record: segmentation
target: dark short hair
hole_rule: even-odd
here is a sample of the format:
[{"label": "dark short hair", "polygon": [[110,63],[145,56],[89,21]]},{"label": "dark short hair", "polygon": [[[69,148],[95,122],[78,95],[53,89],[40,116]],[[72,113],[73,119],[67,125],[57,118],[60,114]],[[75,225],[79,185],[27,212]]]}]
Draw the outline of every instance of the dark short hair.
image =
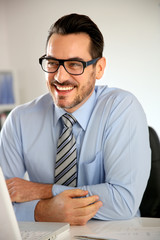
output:
[{"label": "dark short hair", "polygon": [[50,28],[49,30],[49,34],[47,39],[46,46],[48,45],[48,42],[53,33],[65,35],[75,33],[85,33],[89,35],[91,42],[90,49],[90,53],[92,57],[93,58],[102,57],[103,50],[104,46],[104,41],[103,36],[101,32],[97,26],[88,16],[84,15],[77,14],[73,13],[73,14],[66,15],[57,20]]}]

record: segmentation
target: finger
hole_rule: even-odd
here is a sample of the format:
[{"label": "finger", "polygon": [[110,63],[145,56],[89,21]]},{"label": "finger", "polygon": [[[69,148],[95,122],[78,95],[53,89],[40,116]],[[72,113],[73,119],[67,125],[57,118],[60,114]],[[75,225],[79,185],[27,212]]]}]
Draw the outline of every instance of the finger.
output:
[{"label": "finger", "polygon": [[75,198],[77,199],[74,198],[73,200],[74,208],[79,208],[87,206],[94,203],[95,202],[99,200],[99,196],[95,195],[87,197],[83,198]]},{"label": "finger", "polygon": [[18,178],[10,178],[12,179],[7,179],[6,182],[7,186],[10,187],[16,185],[18,182]]},{"label": "finger", "polygon": [[12,188],[12,190],[9,190],[9,194],[12,202],[15,202],[16,200],[16,190],[15,192]]},{"label": "finger", "polygon": [[12,183],[6,183],[7,185],[8,191],[10,191],[14,188],[14,184]]},{"label": "finger", "polygon": [[63,192],[65,195],[71,197],[71,198],[82,197],[86,196],[88,193],[88,191],[87,190],[75,189],[70,189],[72,190],[67,190]]},{"label": "finger", "polygon": [[12,186],[7,186],[8,188],[9,193],[13,192],[15,188]]},{"label": "finger", "polygon": [[90,205],[80,208],[74,209],[74,211],[77,217],[78,216],[85,216],[92,215],[94,216],[99,209],[103,205],[101,201],[98,201]]},{"label": "finger", "polygon": [[9,185],[13,183],[13,179],[7,179],[6,182],[7,185]]},{"label": "finger", "polygon": [[84,208],[80,209],[76,209],[75,212],[75,216],[72,220],[71,225],[85,225],[90,219],[94,217],[97,212],[102,205],[102,203],[103,202],[100,201],[96,202],[96,203]]}]

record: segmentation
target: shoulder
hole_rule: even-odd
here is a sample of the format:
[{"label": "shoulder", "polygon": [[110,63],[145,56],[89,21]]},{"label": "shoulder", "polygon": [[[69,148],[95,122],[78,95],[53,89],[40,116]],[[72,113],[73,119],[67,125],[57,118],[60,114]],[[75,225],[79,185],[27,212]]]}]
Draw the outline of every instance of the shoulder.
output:
[{"label": "shoulder", "polygon": [[42,116],[47,116],[48,114],[49,113],[53,111],[53,101],[51,96],[49,95],[51,94],[45,94],[29,102],[18,106],[12,110],[7,119],[8,121],[15,122],[15,120],[18,124],[19,120],[21,122],[29,123],[39,121],[40,118],[42,118]]},{"label": "shoulder", "polygon": [[42,111],[46,111],[46,109],[51,108],[49,107],[53,106],[53,101],[51,96],[48,92],[47,94],[42,95],[37,98],[36,98],[33,100],[24,104],[18,106],[14,109],[13,109],[12,113],[15,114],[19,114],[21,113],[26,114],[24,113],[35,111],[35,112]]},{"label": "shoulder", "polygon": [[118,88],[111,88],[107,86],[97,86],[95,87],[96,97],[100,99],[100,98],[104,98],[109,99],[109,98],[116,99],[123,99],[127,97],[128,98],[135,98],[135,97],[131,92]]},{"label": "shoulder", "polygon": [[107,86],[97,86],[95,87],[96,99],[97,103],[99,103],[99,102],[104,105],[110,105],[114,106],[121,105],[129,105],[136,104],[140,105],[140,104],[136,97],[130,92],[122,89],[116,88],[110,88]]},{"label": "shoulder", "polygon": [[121,89],[115,88],[111,88],[100,86],[101,87],[96,87],[95,92],[96,90],[96,102],[94,110],[96,117],[98,113],[100,115],[101,115],[105,122],[111,120],[109,121],[115,122],[118,118],[118,120],[122,119],[126,121],[126,119],[129,121],[146,121],[146,115],[142,106],[135,96],[131,93],[127,91]]}]

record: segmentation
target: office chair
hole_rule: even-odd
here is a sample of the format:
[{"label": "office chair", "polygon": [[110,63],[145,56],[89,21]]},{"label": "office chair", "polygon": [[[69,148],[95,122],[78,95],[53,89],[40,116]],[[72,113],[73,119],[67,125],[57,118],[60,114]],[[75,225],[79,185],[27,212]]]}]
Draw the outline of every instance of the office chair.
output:
[{"label": "office chair", "polygon": [[149,133],[151,152],[151,170],[150,175],[146,189],[144,193],[140,207],[141,216],[143,217],[147,217],[158,218],[160,217],[160,142],[157,134],[153,128],[149,127]]}]

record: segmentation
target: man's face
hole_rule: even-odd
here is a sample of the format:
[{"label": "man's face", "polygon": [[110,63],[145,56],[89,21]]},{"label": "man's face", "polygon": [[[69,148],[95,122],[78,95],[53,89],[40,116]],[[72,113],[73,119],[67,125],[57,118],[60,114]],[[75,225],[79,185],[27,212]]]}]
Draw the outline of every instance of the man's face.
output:
[{"label": "man's face", "polygon": [[[64,109],[68,112],[73,112],[79,108],[91,95],[94,90],[96,79],[96,67],[95,68],[92,64],[85,69],[83,74],[77,76],[67,73],[63,66],[60,66],[56,73],[46,73],[47,86],[53,98],[55,104],[60,107]],[[47,56],[53,57],[57,59],[61,59],[80,58],[84,61],[88,61],[92,59],[92,58],[89,52],[90,44],[90,39],[88,35],[84,33],[77,34],[70,34],[66,35],[54,34],[50,37],[47,48]]]}]

